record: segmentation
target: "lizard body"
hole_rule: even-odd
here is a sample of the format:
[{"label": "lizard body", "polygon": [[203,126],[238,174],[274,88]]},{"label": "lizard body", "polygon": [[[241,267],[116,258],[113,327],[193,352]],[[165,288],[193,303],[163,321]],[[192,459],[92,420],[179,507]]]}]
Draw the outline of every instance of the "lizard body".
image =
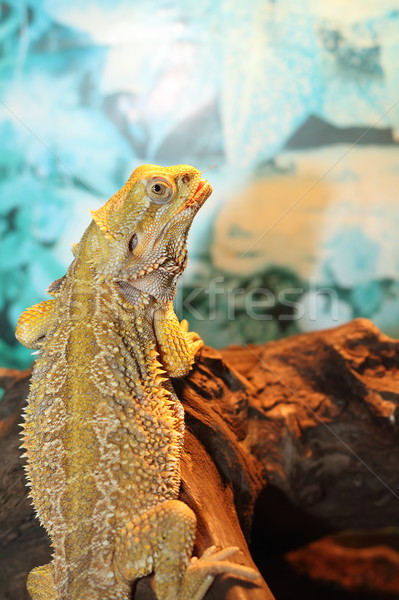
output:
[{"label": "lizard body", "polygon": [[217,573],[228,573],[254,579],[255,571],[225,560],[238,548],[207,549],[201,558],[191,558],[196,526],[195,513],[178,498],[180,480],[180,460],[184,435],[184,412],[168,378],[187,374],[202,341],[177,320],[172,304],[177,281],[187,262],[186,239],[193,218],[212,191],[197,169],[184,165],[164,168],[147,164],[135,170],[123,188],[93,214],[93,220],[74,250],[75,257],[65,276],[52,284],[48,290],[54,297],[22,313],[15,334],[24,345],[40,350],[33,372],[22,441],[27,454],[27,474],[34,506],[51,539],[54,555],[52,563],[32,570],[28,578],[28,590],[33,600],[129,600],[132,581],[154,572],[154,590],[159,600],[202,600]]}]

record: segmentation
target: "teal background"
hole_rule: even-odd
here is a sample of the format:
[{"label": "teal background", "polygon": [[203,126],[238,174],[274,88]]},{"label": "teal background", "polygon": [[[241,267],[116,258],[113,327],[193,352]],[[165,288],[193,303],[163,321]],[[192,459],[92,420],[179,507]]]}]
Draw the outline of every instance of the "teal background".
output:
[{"label": "teal background", "polygon": [[190,263],[177,296],[177,309],[210,345],[264,341],[298,332],[336,325],[357,316],[371,317],[388,335],[399,335],[399,217],[398,200],[399,175],[398,136],[399,106],[399,11],[395,1],[289,0],[162,1],[126,0],[14,0],[0,5],[0,365],[26,367],[32,360],[29,351],[19,346],[12,335],[16,320],[25,308],[45,298],[48,284],[63,274],[71,259],[70,243],[78,241],[90,219],[89,210],[97,208],[123,183],[136,166],[143,163],[169,164],[190,163],[204,170],[216,164],[206,175],[215,191],[197,218],[190,235]]}]

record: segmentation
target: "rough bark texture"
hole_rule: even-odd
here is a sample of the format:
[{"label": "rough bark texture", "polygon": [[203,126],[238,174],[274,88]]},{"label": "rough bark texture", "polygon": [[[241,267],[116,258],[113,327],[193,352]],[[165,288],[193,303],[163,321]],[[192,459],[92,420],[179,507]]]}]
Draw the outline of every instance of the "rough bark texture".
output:
[{"label": "rough bark texture", "polygon": [[367,320],[359,319],[333,330],[305,334],[236,352],[232,347],[222,352],[224,359],[248,379],[251,389],[251,398],[248,431],[245,442],[248,451],[261,465],[267,480],[285,492],[291,501],[312,516],[323,519],[333,528],[377,528],[389,524],[399,525],[399,479],[398,475],[399,443],[399,342],[384,335]]},{"label": "rough bark texture", "polygon": [[[303,597],[275,559],[290,550],[285,563],[298,573],[306,573],[308,578],[342,585],[336,596],[323,592],[322,598],[344,598],[342,590],[361,590],[364,598],[383,598],[379,594],[399,594],[397,577],[393,576],[385,587],[370,575],[381,557],[378,551],[367,553],[367,560],[360,560],[360,548],[347,548],[337,555],[335,538],[314,542],[323,536],[347,528],[373,529],[399,525],[399,481],[397,470],[399,455],[398,417],[399,403],[399,343],[381,334],[368,320],[358,320],[336,329],[297,336],[262,346],[232,347],[219,352],[205,347],[188,378],[174,381],[175,388],[185,407],[187,428],[181,496],[197,513],[199,522],[196,551],[200,552],[211,543],[239,546],[243,551],[236,560],[250,565],[252,559],[245,541],[253,534],[252,550],[260,569],[279,600]],[[25,600],[25,574],[34,566],[49,561],[50,553],[46,536],[33,516],[24,485],[19,446],[18,425],[28,388],[27,372],[1,370],[0,381],[7,391],[0,407],[0,599]],[[210,591],[206,599],[247,600],[266,600],[274,598],[265,583],[237,585],[230,578],[219,578]],[[135,600],[151,598],[148,578],[136,585]],[[399,554],[386,540],[386,553],[395,571]],[[348,585],[348,572],[360,581],[363,568],[365,585]],[[300,544],[302,555],[292,552]]]}]

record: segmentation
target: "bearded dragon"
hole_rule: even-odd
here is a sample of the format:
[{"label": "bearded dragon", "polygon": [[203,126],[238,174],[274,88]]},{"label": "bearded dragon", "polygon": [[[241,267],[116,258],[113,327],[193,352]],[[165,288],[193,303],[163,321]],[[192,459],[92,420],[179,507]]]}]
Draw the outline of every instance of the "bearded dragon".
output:
[{"label": "bearded dragon", "polygon": [[136,169],[123,187],[92,215],[93,219],[79,243],[73,248],[74,258],[66,274],[47,288],[53,298],[35,305],[20,315],[15,334],[22,344],[39,351],[33,371],[23,430],[23,446],[26,450],[28,484],[35,509],[52,542],[53,562],[30,571],[27,586],[32,600],[129,600],[133,581],[153,572],[153,585],[157,600],[202,600],[218,572],[256,579],[256,571],[227,560],[238,548],[208,548],[201,557],[191,557],[196,529],[196,514],[179,499],[180,463],[184,434],[184,411],[168,378],[186,375],[202,342],[197,334],[188,332],[187,322],[179,323],[172,305],[177,281],[187,263],[186,240],[192,220],[213,189],[197,169],[186,165],[165,168],[146,164]]}]

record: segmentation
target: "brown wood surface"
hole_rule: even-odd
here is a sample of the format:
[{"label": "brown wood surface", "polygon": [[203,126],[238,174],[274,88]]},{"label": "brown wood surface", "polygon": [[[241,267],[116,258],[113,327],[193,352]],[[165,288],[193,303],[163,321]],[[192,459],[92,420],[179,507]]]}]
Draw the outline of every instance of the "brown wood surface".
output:
[{"label": "brown wood surface", "polygon": [[[194,509],[198,517],[197,554],[210,544],[239,546],[242,550],[234,559],[249,566],[253,562],[247,546],[253,525],[258,542],[263,520],[276,526],[281,537],[298,529],[309,533],[316,522],[316,536],[349,528],[372,529],[399,525],[399,480],[398,473],[399,445],[399,342],[383,335],[368,320],[357,320],[333,330],[305,334],[259,346],[233,347],[220,351],[205,347],[200,354],[196,365],[188,377],[174,381],[174,386],[185,407],[187,431],[182,470],[181,498]],[[50,560],[50,552],[47,537],[33,515],[24,484],[19,436],[21,413],[28,392],[28,373],[3,369],[0,373],[0,384],[7,390],[0,405],[0,600],[25,600],[25,576],[32,567]],[[273,597],[264,580],[237,586],[234,580],[224,577],[217,579],[207,596],[207,600],[267,600]],[[258,551],[257,560],[266,581],[273,575],[271,567]],[[150,598],[147,581],[143,580],[136,588],[135,600]],[[271,538],[261,538],[261,544],[272,557],[274,546]],[[269,490],[276,490],[277,502],[270,504]],[[302,555],[300,565],[308,564]],[[309,546],[314,558],[318,554]],[[314,577],[309,567],[307,576]],[[337,573],[332,579],[339,582]]]}]

